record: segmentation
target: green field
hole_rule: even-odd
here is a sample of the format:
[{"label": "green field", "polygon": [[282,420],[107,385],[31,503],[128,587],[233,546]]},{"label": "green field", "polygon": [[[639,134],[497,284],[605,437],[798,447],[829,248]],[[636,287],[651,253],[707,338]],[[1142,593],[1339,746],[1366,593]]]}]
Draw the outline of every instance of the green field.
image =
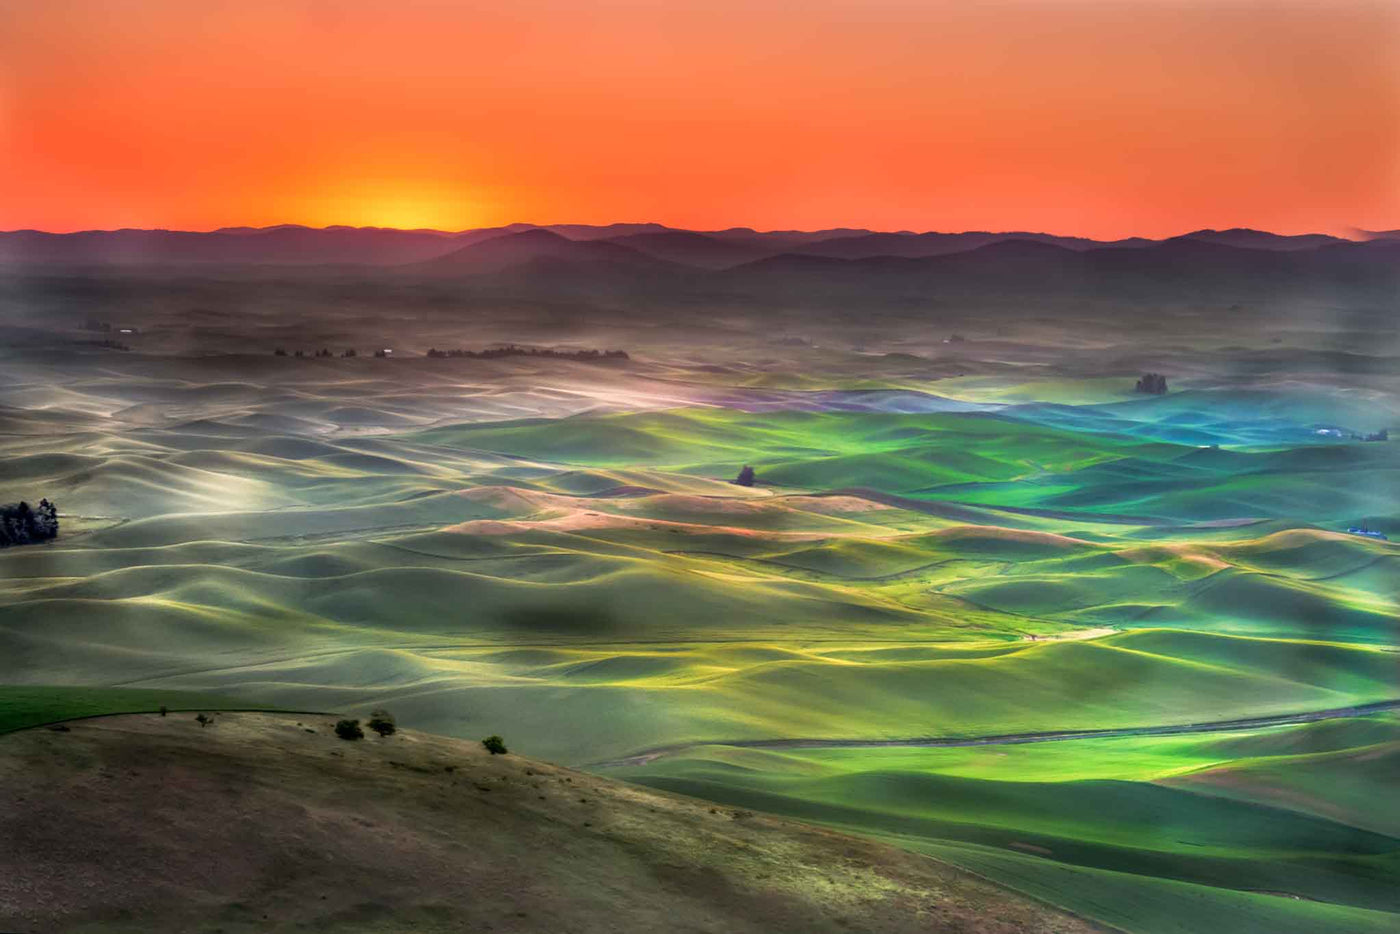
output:
[{"label": "green field", "polygon": [[[1400,717],[1380,715],[1236,733],[1103,739],[939,749],[909,747],[772,751],[721,746],[700,747],[640,765],[609,768],[608,773],[654,787],[869,833],[958,863],[999,881],[1106,923],[1144,929],[1192,931],[1218,925],[1238,931],[1389,930],[1400,907],[1394,880],[1400,869],[1400,808],[1390,791],[1400,755]],[[1307,911],[1298,911],[1295,898],[1306,899]]]},{"label": "green field", "polygon": [[252,709],[247,701],[220,695],[170,690],[113,688],[22,686],[0,685],[0,733],[91,717],[130,713],[156,712],[164,708],[172,712],[245,710]]},{"label": "green field", "polygon": [[[603,376],[597,368],[394,360],[395,378],[316,361],[288,376],[267,363],[147,361],[128,373],[15,367],[17,388],[0,392],[0,502],[48,495],[63,511],[60,539],[0,554],[0,730],[108,711],[261,706],[360,713],[387,704],[405,726],[471,739],[499,732],[520,752],[663,788],[878,836],[1129,931],[1382,931],[1399,924],[1400,816],[1392,802],[1400,724],[1390,713],[1240,731],[968,747],[762,748],[731,745],[776,740],[881,741],[1172,726],[1306,713],[1400,699],[1400,544],[1346,532],[1354,524],[1400,534],[1400,448],[1317,434],[1319,424],[1369,430],[1396,418],[1393,387],[1263,386],[1201,376],[1164,398],[1134,397],[1131,380],[1037,363],[1033,379],[997,344],[963,377],[934,380],[901,357],[811,350],[809,365],[716,373],[672,355]],[[757,468],[758,486],[729,483],[745,463]],[[615,764],[650,749],[669,751],[639,764]]]}]

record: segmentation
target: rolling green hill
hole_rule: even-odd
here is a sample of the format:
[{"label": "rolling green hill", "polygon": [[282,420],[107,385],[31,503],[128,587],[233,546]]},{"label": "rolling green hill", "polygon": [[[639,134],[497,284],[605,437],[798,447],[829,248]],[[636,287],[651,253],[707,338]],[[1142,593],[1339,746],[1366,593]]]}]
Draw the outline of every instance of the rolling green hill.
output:
[{"label": "rolling green hill", "polygon": [[[1384,425],[1388,386],[1260,388],[1226,376],[1233,355],[1163,343],[1188,388],[1156,399],[1132,396],[1132,366],[1047,333],[1045,346],[994,340],[876,356],[839,347],[769,347],[762,356],[733,353],[721,325],[705,338],[731,362],[710,367],[672,349],[618,368],[405,358],[384,363],[160,358],[15,364],[21,380],[0,395],[0,501],[54,497],[63,513],[57,541],[0,552],[0,728],[167,704],[363,712],[388,704],[406,726],[458,738],[502,733],[519,752],[725,803],[838,826],[948,861],[1123,931],[1379,931],[1394,928],[1397,821],[1383,785],[1395,765],[1395,718],[1383,715],[1226,733],[1122,737],[966,748],[791,749],[726,746],[802,740],[873,742],[1175,726],[1323,711],[1400,698],[1400,544],[1346,533],[1355,522],[1400,534],[1400,465],[1395,448],[1325,432]],[[730,483],[745,463],[758,470],[753,488]]]}]

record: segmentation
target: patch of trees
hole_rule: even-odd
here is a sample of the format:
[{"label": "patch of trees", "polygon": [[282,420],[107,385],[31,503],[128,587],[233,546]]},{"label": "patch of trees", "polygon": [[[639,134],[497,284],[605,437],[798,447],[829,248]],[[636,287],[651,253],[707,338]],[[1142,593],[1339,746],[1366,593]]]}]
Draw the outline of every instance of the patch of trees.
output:
[{"label": "patch of trees", "polygon": [[1353,435],[1353,438],[1365,442],[1384,442],[1388,441],[1388,429],[1381,429],[1379,431],[1362,435]]},{"label": "patch of trees", "polygon": [[372,730],[382,737],[386,737],[396,732],[396,720],[390,712],[382,708],[377,708],[371,712],[367,725]]},{"label": "patch of trees", "polygon": [[[394,716],[385,708],[375,708],[364,725],[382,737],[386,737],[395,733],[397,728]],[[342,740],[353,741],[362,739],[366,736],[359,719],[346,718],[337,721],[334,727],[334,734]]]},{"label": "patch of trees", "polygon": [[493,755],[504,754],[508,752],[503,740],[499,735],[492,735],[483,739],[482,743],[485,749]]},{"label": "patch of trees", "polygon": [[433,358],[449,358],[494,359],[508,357],[536,357],[588,361],[611,360],[626,360],[631,358],[624,350],[602,350],[592,349],[569,351],[522,346],[511,344],[477,351],[458,349],[441,350],[431,347],[427,352],[427,356]]},{"label": "patch of trees", "polygon": [[23,501],[13,504],[0,505],[0,547],[37,543],[55,538],[58,532],[59,525],[56,506],[43,498],[35,508]]},{"label": "patch of trees", "polygon": [[754,486],[755,482],[755,469],[748,465],[744,465],[737,476],[732,482],[737,485],[748,487]]},{"label": "patch of trees", "polygon": [[[303,358],[309,356],[316,358],[330,358],[335,356],[328,348],[323,348],[310,354],[300,349],[295,350],[291,355],[295,358]],[[282,347],[276,347],[273,352],[274,356],[281,357],[287,357],[288,353],[286,349]],[[354,356],[354,352],[347,352],[345,356]]]},{"label": "patch of trees", "polygon": [[[431,358],[450,358],[495,359],[509,357],[531,357],[585,361],[629,360],[629,354],[622,350],[606,350],[588,349],[573,351],[528,347],[511,344],[477,351],[462,349],[439,350],[431,347],[425,355]],[[272,351],[275,357],[309,358],[330,358],[338,356],[326,348],[311,352],[298,348],[289,352],[287,348],[279,346]],[[388,347],[372,351],[374,358],[386,359],[395,355]],[[338,354],[342,358],[355,358],[359,356],[357,349],[349,348]],[[109,340],[98,344],[126,350],[130,348]]]},{"label": "patch of trees", "polygon": [[1166,378],[1163,374],[1147,372],[1136,382],[1135,391],[1141,393],[1160,395],[1168,393]]}]

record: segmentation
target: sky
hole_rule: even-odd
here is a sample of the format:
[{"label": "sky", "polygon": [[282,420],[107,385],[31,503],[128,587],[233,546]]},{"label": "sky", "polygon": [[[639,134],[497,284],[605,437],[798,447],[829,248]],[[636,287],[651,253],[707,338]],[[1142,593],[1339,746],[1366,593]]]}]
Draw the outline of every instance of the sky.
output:
[{"label": "sky", "polygon": [[304,223],[460,229],[508,223],[651,221],[686,227],[1042,230],[1099,237],[1171,235],[1203,227],[1252,226],[1286,233],[1400,226],[1400,0],[392,0],[0,0],[0,229],[179,228]]}]

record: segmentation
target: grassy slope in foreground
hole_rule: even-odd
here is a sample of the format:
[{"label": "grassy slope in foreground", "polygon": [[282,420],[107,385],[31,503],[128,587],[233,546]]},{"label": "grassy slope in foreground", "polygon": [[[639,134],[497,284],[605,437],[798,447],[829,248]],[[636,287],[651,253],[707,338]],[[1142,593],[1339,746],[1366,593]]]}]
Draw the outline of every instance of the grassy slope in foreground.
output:
[{"label": "grassy slope in foreground", "polygon": [[277,709],[251,703],[247,700],[214,694],[174,690],[59,686],[0,685],[0,733],[77,719],[127,713],[155,712],[163,706],[171,711]]},{"label": "grassy slope in foreground", "polygon": [[1400,716],[1380,714],[1351,720],[1334,720],[1234,733],[1082,740],[1019,746],[764,751],[711,746],[611,773],[643,784],[872,834],[918,852],[930,853],[1090,917],[1134,931],[1173,934],[1216,928],[1239,932],[1394,931],[1400,907],[1392,882],[1400,865],[1400,815],[1388,779],[1400,745]]},{"label": "grassy slope in foreground", "polygon": [[129,716],[77,722],[69,732],[23,731],[0,738],[0,796],[26,804],[0,813],[0,929],[124,932],[161,930],[286,931],[649,931],[958,931],[1086,934],[1099,928],[949,867],[884,845],[775,819],[723,810],[514,756],[489,757],[478,743],[409,732],[347,744],[333,737],[328,719],[233,712],[203,730],[188,717]]}]

